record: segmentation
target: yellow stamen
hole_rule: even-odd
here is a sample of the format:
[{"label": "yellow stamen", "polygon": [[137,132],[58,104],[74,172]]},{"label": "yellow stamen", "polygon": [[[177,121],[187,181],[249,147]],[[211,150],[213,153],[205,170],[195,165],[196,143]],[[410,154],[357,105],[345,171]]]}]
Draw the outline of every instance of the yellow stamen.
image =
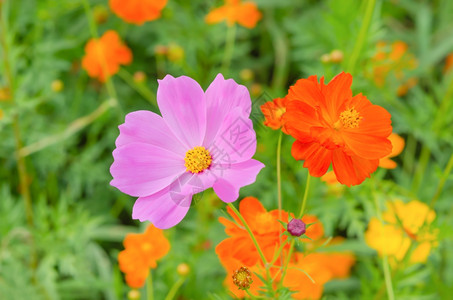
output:
[{"label": "yellow stamen", "polygon": [[250,270],[246,267],[242,267],[234,271],[232,278],[233,278],[233,283],[240,289],[246,290],[246,289],[250,288],[250,284],[253,283]]},{"label": "yellow stamen", "polygon": [[210,166],[212,162],[212,158],[209,152],[206,148],[201,146],[198,146],[191,149],[186,152],[184,160],[185,162],[184,166],[186,167],[186,171],[190,171],[192,173],[199,173],[205,170]]},{"label": "yellow stamen", "polygon": [[347,109],[341,113],[340,114],[339,118],[344,128],[355,128],[359,127],[360,122],[363,118],[358,111],[354,109],[354,107]]}]

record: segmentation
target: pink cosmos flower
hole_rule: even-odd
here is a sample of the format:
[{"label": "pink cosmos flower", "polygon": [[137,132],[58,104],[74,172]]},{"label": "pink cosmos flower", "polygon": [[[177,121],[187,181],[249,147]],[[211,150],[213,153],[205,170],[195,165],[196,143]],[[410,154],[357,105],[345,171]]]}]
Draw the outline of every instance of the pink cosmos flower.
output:
[{"label": "pink cosmos flower", "polygon": [[157,227],[163,229],[169,228],[179,223],[187,213],[191,203],[193,195],[212,187],[219,198],[225,202],[234,202],[238,197],[240,188],[254,182],[258,173],[264,166],[261,162],[251,159],[256,150],[256,137],[250,117],[251,101],[248,90],[231,79],[226,80],[220,73],[205,92],[195,80],[185,76],[175,78],[169,75],[159,82],[157,93],[157,100],[162,116],[149,111],[138,111],[127,114],[124,124],[119,126],[120,134],[116,141],[116,148],[113,152],[114,161],[110,169],[113,179],[110,184],[125,193],[138,198],[133,207],[132,217],[141,221],[149,220]]}]

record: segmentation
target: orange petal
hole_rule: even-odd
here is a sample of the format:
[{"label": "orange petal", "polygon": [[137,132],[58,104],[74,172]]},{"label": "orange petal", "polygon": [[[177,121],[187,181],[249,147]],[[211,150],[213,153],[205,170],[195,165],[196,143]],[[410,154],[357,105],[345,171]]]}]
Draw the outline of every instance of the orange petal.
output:
[{"label": "orange petal", "polygon": [[319,87],[316,76],[311,76],[307,79],[299,79],[295,85],[291,86],[288,92],[288,98],[291,102],[293,100],[302,101],[313,107],[318,106],[323,101],[324,97]]},{"label": "orange petal", "polygon": [[327,110],[329,114],[332,119],[336,119],[340,112],[339,110],[343,103],[348,99],[352,98],[352,92],[351,88],[352,82],[352,76],[348,73],[342,72],[333,78],[327,85],[323,90],[323,92],[325,99],[325,103]]},{"label": "orange petal", "polygon": [[332,157],[332,161],[333,169],[336,175],[339,182],[348,186],[357,185],[361,183],[366,178],[370,176],[370,174],[376,170],[378,165],[378,160],[369,160],[361,158],[357,156],[350,156],[346,154],[341,150],[333,150]]},{"label": "orange petal", "polygon": [[309,169],[310,175],[317,177],[324,175],[327,171],[330,165],[332,160],[331,151],[323,147],[318,143],[303,143],[297,140],[293,144],[291,152],[293,156],[296,160],[305,160],[304,164],[303,166]]},{"label": "orange petal", "polygon": [[267,211],[258,199],[254,197],[246,197],[240,202],[239,206],[239,210],[242,215],[247,223],[251,226],[254,225],[249,223],[252,222],[255,220],[255,216],[260,213],[266,213]]}]

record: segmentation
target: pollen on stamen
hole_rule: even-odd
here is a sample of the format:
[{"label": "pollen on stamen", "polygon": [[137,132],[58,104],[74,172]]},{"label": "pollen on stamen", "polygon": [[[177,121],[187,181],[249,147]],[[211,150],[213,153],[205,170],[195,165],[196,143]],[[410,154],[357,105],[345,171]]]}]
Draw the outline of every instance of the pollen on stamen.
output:
[{"label": "pollen on stamen", "polygon": [[247,268],[243,266],[238,269],[234,271],[232,276],[233,280],[233,283],[240,289],[244,290],[249,289],[251,284],[253,283],[251,271]]},{"label": "pollen on stamen", "polygon": [[341,113],[340,114],[339,118],[344,128],[355,128],[359,127],[360,122],[363,118],[357,110],[356,111],[354,107],[347,109]]},{"label": "pollen on stamen", "polygon": [[186,171],[196,174],[208,169],[212,162],[212,157],[209,152],[204,146],[198,146],[191,149],[186,152],[184,160],[185,162],[184,166],[186,167]]}]

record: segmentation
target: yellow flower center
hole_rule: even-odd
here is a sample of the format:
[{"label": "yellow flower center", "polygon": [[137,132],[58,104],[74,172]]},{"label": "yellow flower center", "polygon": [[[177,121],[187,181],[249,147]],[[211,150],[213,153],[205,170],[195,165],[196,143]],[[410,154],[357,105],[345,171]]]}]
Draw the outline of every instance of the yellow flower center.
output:
[{"label": "yellow flower center", "polygon": [[151,250],[151,244],[149,243],[143,243],[141,247],[144,252],[146,252],[150,250]]},{"label": "yellow flower center", "polygon": [[286,111],[286,107],[279,107],[276,111],[276,119],[278,119],[279,120]]},{"label": "yellow flower center", "polygon": [[355,128],[359,127],[360,122],[363,118],[358,111],[354,109],[354,107],[347,109],[341,113],[340,114],[339,118],[344,128]]},{"label": "yellow flower center", "polygon": [[186,171],[190,171],[192,173],[199,173],[205,170],[210,166],[212,162],[212,158],[209,152],[204,146],[198,146],[191,149],[186,152],[184,160],[185,162],[184,166],[186,167]]},{"label": "yellow flower center", "polygon": [[249,288],[251,283],[253,283],[250,270],[246,267],[242,267],[234,271],[232,278],[233,276],[233,282],[239,289],[243,289],[244,290]]}]

